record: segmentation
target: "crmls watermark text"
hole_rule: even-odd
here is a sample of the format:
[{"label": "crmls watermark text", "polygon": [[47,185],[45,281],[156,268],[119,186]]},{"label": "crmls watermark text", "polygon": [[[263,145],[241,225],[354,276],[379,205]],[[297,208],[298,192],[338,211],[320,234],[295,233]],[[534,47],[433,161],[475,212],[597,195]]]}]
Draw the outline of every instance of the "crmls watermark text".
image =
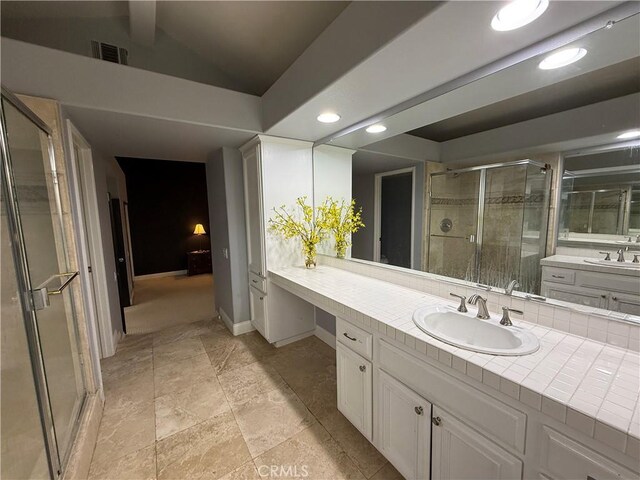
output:
[{"label": "crmls watermark text", "polygon": [[258,467],[258,473],[262,476],[268,476],[271,478],[278,478],[282,477],[291,478],[305,478],[309,476],[308,468],[307,465],[262,465]]}]

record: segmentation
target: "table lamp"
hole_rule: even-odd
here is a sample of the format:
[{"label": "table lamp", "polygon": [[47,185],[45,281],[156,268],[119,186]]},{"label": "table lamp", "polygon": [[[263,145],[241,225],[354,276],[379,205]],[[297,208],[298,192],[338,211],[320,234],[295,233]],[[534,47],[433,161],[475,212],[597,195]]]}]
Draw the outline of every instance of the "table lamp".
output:
[{"label": "table lamp", "polygon": [[[199,236],[201,239],[202,237],[202,236],[206,234],[206,232],[202,224],[197,224],[195,227],[193,234]],[[198,242],[200,242],[200,247],[202,247],[202,239]],[[201,251],[204,249],[200,248],[200,252]]]}]

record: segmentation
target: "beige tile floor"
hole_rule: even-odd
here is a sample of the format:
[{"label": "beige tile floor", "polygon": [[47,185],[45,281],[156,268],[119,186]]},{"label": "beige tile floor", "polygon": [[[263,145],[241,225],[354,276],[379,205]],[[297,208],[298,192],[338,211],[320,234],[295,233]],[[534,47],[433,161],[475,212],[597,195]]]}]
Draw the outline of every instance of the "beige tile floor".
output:
[{"label": "beige tile floor", "polygon": [[146,335],[128,336],[121,344],[115,356],[104,360],[102,366],[106,396],[104,412],[89,475],[90,479],[188,479],[217,480],[275,478],[400,480],[401,476],[382,456],[338,411],[336,406],[335,351],[314,336],[278,349],[271,346],[255,331],[235,338],[218,319],[181,325]]}]

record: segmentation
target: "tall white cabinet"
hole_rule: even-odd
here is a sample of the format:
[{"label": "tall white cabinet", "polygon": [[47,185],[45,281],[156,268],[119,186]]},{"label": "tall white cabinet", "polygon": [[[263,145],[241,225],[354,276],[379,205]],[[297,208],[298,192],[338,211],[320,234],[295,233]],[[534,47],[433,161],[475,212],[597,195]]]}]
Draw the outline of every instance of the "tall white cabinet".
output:
[{"label": "tall white cabinet", "polygon": [[293,239],[287,240],[268,232],[268,219],[273,216],[273,209],[282,206],[293,207],[298,197],[305,197],[312,203],[313,178],[312,143],[259,135],[241,148],[243,162],[248,254],[251,323],[270,343],[283,344],[303,336],[315,328],[314,307],[305,301],[270,282],[267,274],[268,270],[291,265],[304,265],[300,242]]}]

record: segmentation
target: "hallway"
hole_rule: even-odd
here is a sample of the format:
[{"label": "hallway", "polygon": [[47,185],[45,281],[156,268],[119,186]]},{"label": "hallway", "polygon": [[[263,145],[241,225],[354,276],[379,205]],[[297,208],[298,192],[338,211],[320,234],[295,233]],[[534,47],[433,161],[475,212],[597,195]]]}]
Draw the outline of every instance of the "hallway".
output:
[{"label": "hallway", "polygon": [[215,314],[214,283],[212,274],[203,274],[194,276],[180,275],[176,276],[141,279],[135,281],[135,289],[134,304],[124,309],[128,335],[137,335],[155,332],[179,325],[192,323],[197,321],[211,319]]},{"label": "hallway", "polygon": [[278,349],[270,346],[256,331],[234,338],[219,319],[182,325],[151,334],[126,337],[116,355],[102,362],[106,401],[90,472],[90,479],[214,479],[290,478],[307,472],[306,479],[357,479],[392,480],[401,478],[379,453],[336,409],[335,351],[314,336]]}]

